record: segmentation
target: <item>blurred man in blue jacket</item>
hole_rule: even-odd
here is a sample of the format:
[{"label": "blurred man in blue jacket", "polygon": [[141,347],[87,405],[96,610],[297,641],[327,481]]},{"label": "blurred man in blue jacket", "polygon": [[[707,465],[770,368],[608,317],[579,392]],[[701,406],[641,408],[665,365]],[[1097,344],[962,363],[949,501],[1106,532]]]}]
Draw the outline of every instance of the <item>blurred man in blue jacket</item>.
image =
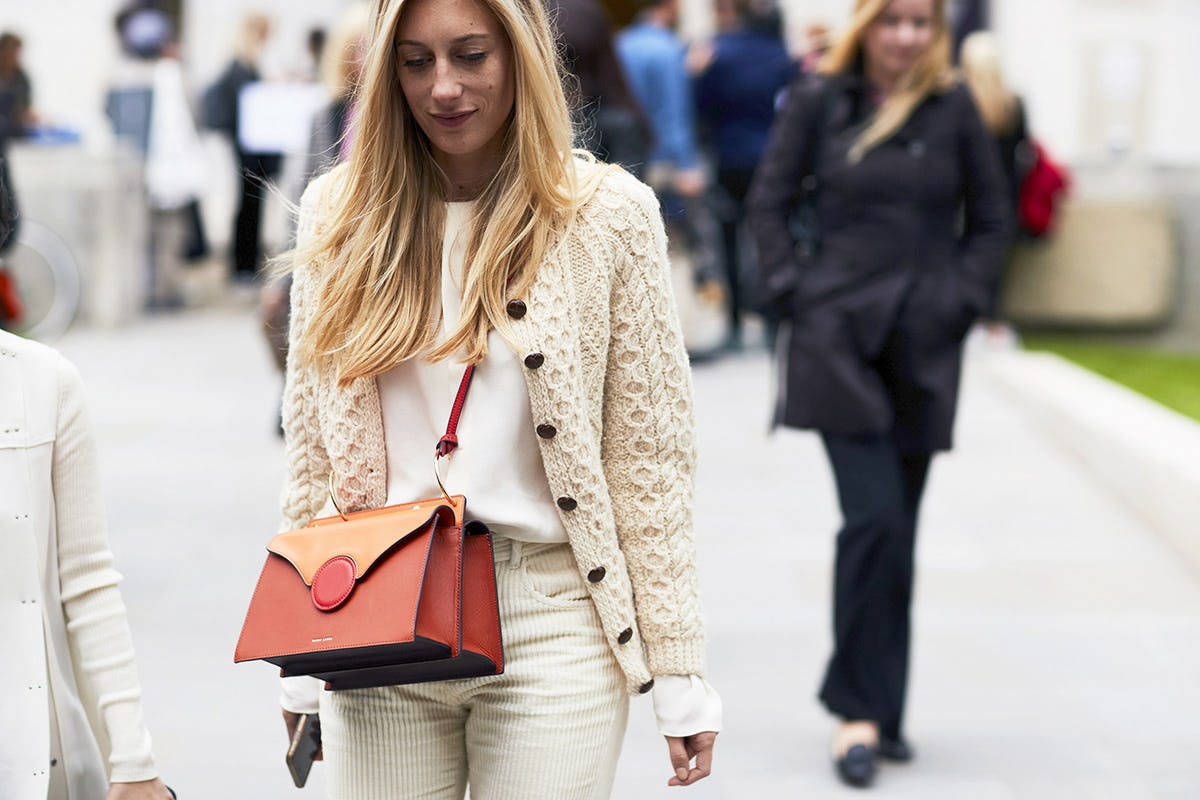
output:
[{"label": "blurred man in blue jacket", "polygon": [[647,0],[647,4],[632,24],[617,37],[617,50],[631,87],[650,120],[655,139],[649,161],[648,180],[654,186],[654,173],[667,171],[670,176],[669,187],[683,198],[698,197],[702,192],[705,184],[696,145],[690,82],[685,65],[686,47],[674,31],[678,18],[678,0]]}]

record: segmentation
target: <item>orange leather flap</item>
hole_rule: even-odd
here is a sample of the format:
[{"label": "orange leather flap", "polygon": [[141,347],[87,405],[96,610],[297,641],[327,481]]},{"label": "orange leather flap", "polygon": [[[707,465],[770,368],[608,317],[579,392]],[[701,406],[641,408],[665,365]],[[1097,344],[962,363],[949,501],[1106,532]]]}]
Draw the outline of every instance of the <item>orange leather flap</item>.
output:
[{"label": "orange leather flap", "polygon": [[290,562],[300,574],[305,584],[311,586],[314,575],[329,559],[339,556],[347,556],[354,560],[357,580],[368,572],[376,560],[404,538],[421,529],[439,512],[446,517],[440,523],[450,525],[452,516],[454,525],[460,525],[465,507],[465,497],[453,496],[453,506],[448,505],[444,497],[396,505],[348,514],[345,519],[339,516],[316,519],[306,528],[278,534],[267,544],[267,549]]}]

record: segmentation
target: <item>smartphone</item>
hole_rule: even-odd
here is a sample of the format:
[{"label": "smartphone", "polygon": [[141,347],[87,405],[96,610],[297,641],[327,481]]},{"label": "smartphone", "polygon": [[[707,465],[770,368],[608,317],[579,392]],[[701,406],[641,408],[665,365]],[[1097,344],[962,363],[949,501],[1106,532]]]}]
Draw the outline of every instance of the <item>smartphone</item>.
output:
[{"label": "smartphone", "polygon": [[305,786],[309,774],[315,757],[321,748],[320,724],[318,715],[312,714],[301,715],[287,753],[286,762],[296,787],[301,788]]}]

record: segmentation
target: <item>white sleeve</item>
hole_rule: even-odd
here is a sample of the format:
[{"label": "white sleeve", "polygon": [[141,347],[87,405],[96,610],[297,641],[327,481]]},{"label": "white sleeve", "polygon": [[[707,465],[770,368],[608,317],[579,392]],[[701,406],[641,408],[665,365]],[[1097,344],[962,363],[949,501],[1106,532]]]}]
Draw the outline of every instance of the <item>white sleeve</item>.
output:
[{"label": "white sleeve", "polygon": [[718,732],[722,729],[723,708],[720,697],[708,683],[696,675],[663,675],[655,678],[652,696],[659,731],[663,736],[684,737],[707,731]]},{"label": "white sleeve", "polygon": [[82,382],[73,366],[59,359],[60,384],[58,430],[54,444],[53,469],[55,535],[58,543],[57,573],[76,683],[94,724],[104,727],[97,739],[109,741],[108,765],[112,782],[135,782],[154,778],[158,774],[152,754],[150,737],[144,722],[141,693],[125,606],[117,585],[120,578],[113,565],[101,499],[99,469],[95,441],[84,403]]},{"label": "white sleeve", "polygon": [[281,690],[280,703],[285,711],[300,714],[318,714],[318,701],[320,693],[323,689],[323,682],[319,679],[307,676],[280,677]]}]

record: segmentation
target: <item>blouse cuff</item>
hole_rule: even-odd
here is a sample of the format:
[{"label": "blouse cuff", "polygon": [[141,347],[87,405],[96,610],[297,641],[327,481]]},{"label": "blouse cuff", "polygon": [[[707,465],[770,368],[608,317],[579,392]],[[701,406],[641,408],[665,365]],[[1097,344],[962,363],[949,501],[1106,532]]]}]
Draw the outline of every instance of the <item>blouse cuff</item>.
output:
[{"label": "blouse cuff", "polygon": [[283,710],[298,714],[317,714],[320,694],[323,684],[319,679],[307,676],[280,677],[281,690],[280,701]]},{"label": "blouse cuff", "polygon": [[662,675],[655,678],[652,696],[654,709],[660,734],[673,737],[686,737],[703,732],[719,732],[722,727],[722,702],[715,690],[705,681],[697,675]]}]

